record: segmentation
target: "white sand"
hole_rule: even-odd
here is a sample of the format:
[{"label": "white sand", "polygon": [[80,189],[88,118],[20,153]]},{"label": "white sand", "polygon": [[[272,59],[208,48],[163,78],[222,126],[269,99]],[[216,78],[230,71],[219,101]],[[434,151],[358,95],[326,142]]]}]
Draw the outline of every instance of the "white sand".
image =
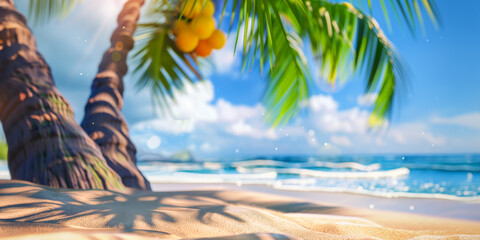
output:
[{"label": "white sand", "polygon": [[0,237],[8,239],[148,239],[155,237],[159,239],[212,238],[219,237],[223,239],[413,239],[480,239],[480,222],[456,220],[393,212],[341,207],[290,198],[284,196],[226,189],[203,191],[151,192],[140,192],[120,193],[96,190],[81,191],[52,189],[20,181],[0,180]]}]

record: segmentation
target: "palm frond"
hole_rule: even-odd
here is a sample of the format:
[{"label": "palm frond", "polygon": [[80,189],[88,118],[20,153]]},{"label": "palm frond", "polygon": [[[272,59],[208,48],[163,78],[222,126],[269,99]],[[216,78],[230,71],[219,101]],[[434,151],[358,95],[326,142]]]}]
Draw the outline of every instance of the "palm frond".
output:
[{"label": "palm frond", "polygon": [[347,3],[335,4],[323,1],[315,1],[309,6],[311,17],[317,20],[311,30],[298,29],[309,37],[315,56],[321,64],[321,76],[331,84],[335,84],[337,79],[346,79],[353,75],[364,74],[366,86],[365,92],[379,94],[373,107],[369,123],[372,126],[382,124],[384,117],[389,117],[393,104],[394,94],[403,95],[406,90],[406,74],[402,64],[397,55],[395,50],[375,20],[363,13],[352,5]]},{"label": "palm frond", "polygon": [[[405,23],[409,29],[412,34],[415,34],[416,28],[418,26],[420,26],[424,32],[424,22],[422,14],[422,11],[426,12],[436,29],[439,27],[441,21],[440,14],[436,5],[435,0],[379,0],[382,10],[383,14],[385,18],[389,29],[391,29],[391,17],[389,12],[393,12],[397,20],[401,23]],[[372,7],[369,0],[348,0],[353,4],[360,6],[360,10],[365,5],[365,1],[368,1],[370,15],[372,15]]]},{"label": "palm frond", "polygon": [[[254,66],[255,58],[259,55],[261,69],[265,68],[269,71],[267,77],[267,88],[263,97],[267,112],[267,120],[274,126],[288,122],[299,113],[303,102],[309,97],[312,82],[309,69],[304,56],[304,49],[301,43],[303,39],[308,41],[313,54],[319,65],[320,76],[333,86],[338,81],[344,81],[354,75],[364,73],[366,80],[366,92],[378,94],[369,122],[371,126],[382,123],[384,118],[389,116],[395,94],[401,95],[405,93],[405,71],[393,47],[375,20],[348,2],[342,3],[334,3],[323,0],[304,1],[300,0],[251,0],[240,3],[234,3],[231,8],[223,11],[234,12],[231,22],[238,22],[236,38],[244,41],[235,43],[243,48],[243,59],[244,65]],[[425,0],[423,3],[426,10],[433,9],[432,1]],[[244,32],[239,32],[241,23],[244,27]],[[401,10],[409,6],[400,4]],[[411,17],[408,24],[414,24]],[[224,0],[224,7],[229,1]],[[430,16],[435,19],[436,14]]]},{"label": "palm frond", "polygon": [[[265,0],[257,5],[253,1],[252,11],[263,12],[263,14],[256,14],[252,16],[245,14],[244,19],[250,19],[250,27],[245,26],[243,49],[244,47],[244,63],[251,61],[250,66],[254,65],[254,58],[248,59],[251,56],[255,57],[256,51],[260,51],[260,66],[265,64],[268,68],[267,77],[267,87],[264,93],[263,101],[266,108],[266,120],[274,126],[287,123],[292,118],[298,114],[301,108],[302,102],[308,99],[309,91],[312,87],[309,67],[303,50],[303,40],[289,25],[287,20],[280,13],[279,6],[269,5],[269,2]],[[265,25],[266,31],[261,30]]]},{"label": "palm frond", "polygon": [[43,23],[55,17],[64,17],[73,10],[76,5],[82,1],[80,0],[29,0],[29,14],[33,19],[35,23]]},{"label": "palm frond", "polygon": [[7,160],[8,154],[8,147],[6,143],[2,140],[0,140],[0,160]]},{"label": "palm frond", "polygon": [[[197,64],[193,58],[177,49],[170,33],[175,17],[175,12],[171,11],[171,7],[164,4],[160,11],[163,18],[150,18],[157,21],[142,24],[138,24],[135,40],[136,39],[135,51],[133,58],[136,67],[134,70],[135,73],[141,74],[137,81],[136,85],[138,89],[149,88],[151,91],[154,102],[162,108],[160,109],[169,111],[169,103],[175,100],[174,94],[175,90],[181,90],[185,81],[192,82],[194,78],[201,78],[197,68]],[[150,13],[159,15],[159,11]]]}]

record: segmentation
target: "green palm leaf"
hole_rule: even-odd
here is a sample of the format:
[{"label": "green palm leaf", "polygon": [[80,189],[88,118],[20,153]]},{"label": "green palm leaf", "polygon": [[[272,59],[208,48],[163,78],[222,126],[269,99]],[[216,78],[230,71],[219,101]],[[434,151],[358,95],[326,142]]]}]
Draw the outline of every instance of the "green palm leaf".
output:
[{"label": "green palm leaf", "polygon": [[[168,110],[169,100],[175,100],[174,92],[176,88],[179,90],[183,88],[184,81],[191,81],[195,76],[200,77],[197,69],[193,67],[196,63],[192,63],[192,59],[185,55],[177,49],[174,42],[169,35],[167,31],[155,31],[147,33],[146,38],[137,42],[138,50],[134,55],[134,59],[138,64],[134,71],[141,74],[136,84],[139,89],[147,88],[151,90],[155,103],[162,107],[161,109]],[[140,30],[148,31],[153,26],[148,24],[139,25]],[[164,27],[161,29],[168,29]]]},{"label": "green palm leaf", "polygon": [[[392,45],[383,33],[377,22],[359,9],[348,3],[334,3],[322,0],[307,1],[297,0],[280,0],[276,1],[260,0],[251,0],[238,4],[234,3],[232,9],[223,10],[239,14],[230,22],[238,22],[245,25],[243,33],[237,31],[236,38],[243,34],[243,42],[237,44],[243,47],[243,64],[253,66],[257,52],[260,56],[260,67],[268,68],[267,89],[265,93],[264,100],[267,111],[267,120],[274,126],[288,122],[299,113],[303,102],[308,98],[311,87],[310,72],[303,53],[302,40],[308,40],[313,54],[319,65],[320,76],[333,86],[338,80],[343,81],[355,74],[364,73],[366,80],[366,93],[378,93],[378,97],[372,110],[372,114],[369,122],[370,126],[381,124],[391,111],[395,93],[402,94],[405,90],[405,72]],[[408,2],[404,4],[390,5],[396,10],[409,11]],[[422,1],[426,10],[433,13],[431,1]],[[404,19],[412,28],[415,24],[413,15]],[[431,18],[435,19],[436,14],[431,14]],[[270,64],[264,64],[267,59]],[[420,14],[416,15],[421,18]]]},{"label": "green palm leaf", "polygon": [[38,23],[42,23],[47,21],[54,17],[64,17],[73,10],[76,5],[82,1],[80,0],[30,0],[29,9],[29,15],[33,18],[34,22]]},{"label": "green palm leaf", "polygon": [[[393,12],[397,20],[401,23],[405,23],[414,35],[417,21],[420,25],[423,29],[423,17],[421,12],[421,8],[423,8],[429,16],[435,26],[438,27],[440,18],[440,15],[438,9],[434,0],[379,0],[380,6],[381,4],[383,14],[386,20],[389,29],[391,29],[391,18],[389,12]],[[361,7],[359,8],[363,10],[365,5],[368,5],[370,16],[372,12],[371,0],[347,0],[351,3]]]},{"label": "green palm leaf", "polygon": [[183,88],[184,81],[188,81],[192,82],[194,78],[201,78],[197,68],[197,63],[193,57],[178,50],[172,37],[170,31],[177,16],[177,12],[173,10],[175,4],[168,1],[160,0],[153,1],[154,6],[147,15],[148,23],[138,24],[135,40],[135,51],[133,57],[135,67],[134,72],[139,76],[136,84],[138,89],[146,88],[151,90],[154,103],[161,107],[161,110],[169,110],[170,103],[175,100],[174,92]]},{"label": "green palm leaf", "polygon": [[2,140],[0,140],[0,160],[7,160],[8,154],[8,147],[6,143]]}]

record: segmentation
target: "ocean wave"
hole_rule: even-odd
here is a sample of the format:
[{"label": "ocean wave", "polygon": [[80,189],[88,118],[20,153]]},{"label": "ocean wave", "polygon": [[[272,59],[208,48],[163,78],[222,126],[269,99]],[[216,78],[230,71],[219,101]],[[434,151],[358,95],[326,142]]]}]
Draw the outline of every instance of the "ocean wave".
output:
[{"label": "ocean wave", "polygon": [[280,169],[272,168],[265,168],[251,169],[243,167],[237,167],[236,170],[241,173],[254,173],[271,172],[275,172],[279,174],[294,174],[299,175],[303,177],[328,178],[342,178],[365,179],[393,178],[409,175],[410,171],[409,169],[404,167],[390,170],[382,171],[358,172],[336,172],[313,170],[309,169],[291,168]]},{"label": "ocean wave", "polygon": [[364,165],[359,163],[353,162],[339,162],[341,163],[333,162],[326,162],[320,161],[304,163],[292,163],[273,160],[262,160],[251,160],[232,163],[232,167],[243,167],[243,168],[260,166],[281,167],[289,168],[293,166],[294,167],[300,168],[319,167],[341,169],[350,169],[362,171],[375,171],[380,169],[381,165],[377,164]]},{"label": "ocean wave", "polygon": [[366,190],[362,189],[360,190],[338,187],[325,187],[311,186],[285,185],[280,182],[276,182],[272,187],[279,190],[296,191],[305,191],[309,192],[316,191],[320,192],[341,193],[346,193],[359,194],[377,197],[388,198],[409,198],[434,199],[449,200],[466,202],[475,203],[480,203],[480,196],[472,196],[462,197],[454,195],[433,193],[424,193],[402,192],[383,192]]},{"label": "ocean wave", "polygon": [[204,166],[198,163],[163,163],[165,164],[151,165],[140,165],[139,168],[142,171],[156,171],[167,172],[188,171],[200,171],[205,169]]},{"label": "ocean wave", "polygon": [[366,178],[370,179],[387,178],[394,178],[407,175],[411,172],[408,168],[401,167],[403,168],[399,168],[390,170],[383,171],[361,172],[333,172],[321,171],[305,169],[296,169],[300,176],[308,176],[322,178]]},{"label": "ocean wave", "polygon": [[480,166],[464,165],[444,164],[431,164],[414,163],[410,164],[404,164],[402,165],[410,169],[423,170],[436,170],[442,171],[463,172],[480,172]]},{"label": "ocean wave", "polygon": [[337,168],[345,168],[357,170],[362,171],[367,171],[367,172],[379,170],[382,166],[379,164],[375,164],[365,165],[353,162],[333,163],[335,162],[315,162],[315,165],[318,167]]},{"label": "ocean wave", "polygon": [[238,186],[245,185],[261,185],[284,191],[326,192],[333,193],[343,193],[358,194],[384,198],[406,198],[429,199],[436,199],[458,201],[473,203],[480,203],[480,196],[457,196],[452,194],[432,193],[400,192],[399,191],[391,192],[364,189],[360,187],[355,188],[343,187],[326,187],[318,186],[315,178],[283,179],[279,180],[274,172],[267,173],[247,174],[206,174],[184,173],[177,173],[169,175],[154,175],[156,176],[146,175],[147,179],[153,184],[170,183],[186,183],[209,184],[234,184]]},{"label": "ocean wave", "polygon": [[237,184],[241,183],[246,184],[264,184],[271,185],[277,177],[277,173],[275,172],[254,173],[248,174],[211,174],[189,173],[177,172],[177,173],[161,175],[146,175],[146,178],[152,183],[232,183]]},{"label": "ocean wave", "polygon": [[0,179],[4,180],[8,180],[11,179],[10,172],[8,170],[4,171],[3,171],[4,170],[0,171]]}]

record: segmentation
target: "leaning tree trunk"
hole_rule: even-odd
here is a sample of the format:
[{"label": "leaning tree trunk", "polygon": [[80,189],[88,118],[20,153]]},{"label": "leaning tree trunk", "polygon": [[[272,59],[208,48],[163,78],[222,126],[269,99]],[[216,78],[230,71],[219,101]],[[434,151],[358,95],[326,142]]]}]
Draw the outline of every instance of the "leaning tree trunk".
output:
[{"label": "leaning tree trunk", "polygon": [[120,190],[124,188],[119,175],[110,168],[103,157],[100,149],[75,121],[72,109],[68,103],[55,86],[49,66],[37,50],[35,40],[30,30],[26,25],[26,20],[15,8],[12,0],[0,0],[0,118],[2,122],[9,147],[8,158],[8,164],[12,179],[26,180],[31,182],[54,187],[85,189],[101,189]]},{"label": "leaning tree trunk", "polygon": [[101,148],[103,155],[109,166],[119,174],[125,186],[146,190],[151,190],[149,183],[141,173],[136,166],[136,148],[130,139],[126,122],[121,112],[123,104],[123,92],[124,88],[123,79],[128,70],[126,61],[128,53],[133,47],[134,42],[132,37],[140,14],[140,9],[144,3],[144,0],[128,0],[124,6],[118,17],[118,25],[111,37],[111,46],[105,53],[99,67],[97,75],[92,84],[91,95],[85,108],[85,115],[81,125],[89,135],[97,144]]}]

